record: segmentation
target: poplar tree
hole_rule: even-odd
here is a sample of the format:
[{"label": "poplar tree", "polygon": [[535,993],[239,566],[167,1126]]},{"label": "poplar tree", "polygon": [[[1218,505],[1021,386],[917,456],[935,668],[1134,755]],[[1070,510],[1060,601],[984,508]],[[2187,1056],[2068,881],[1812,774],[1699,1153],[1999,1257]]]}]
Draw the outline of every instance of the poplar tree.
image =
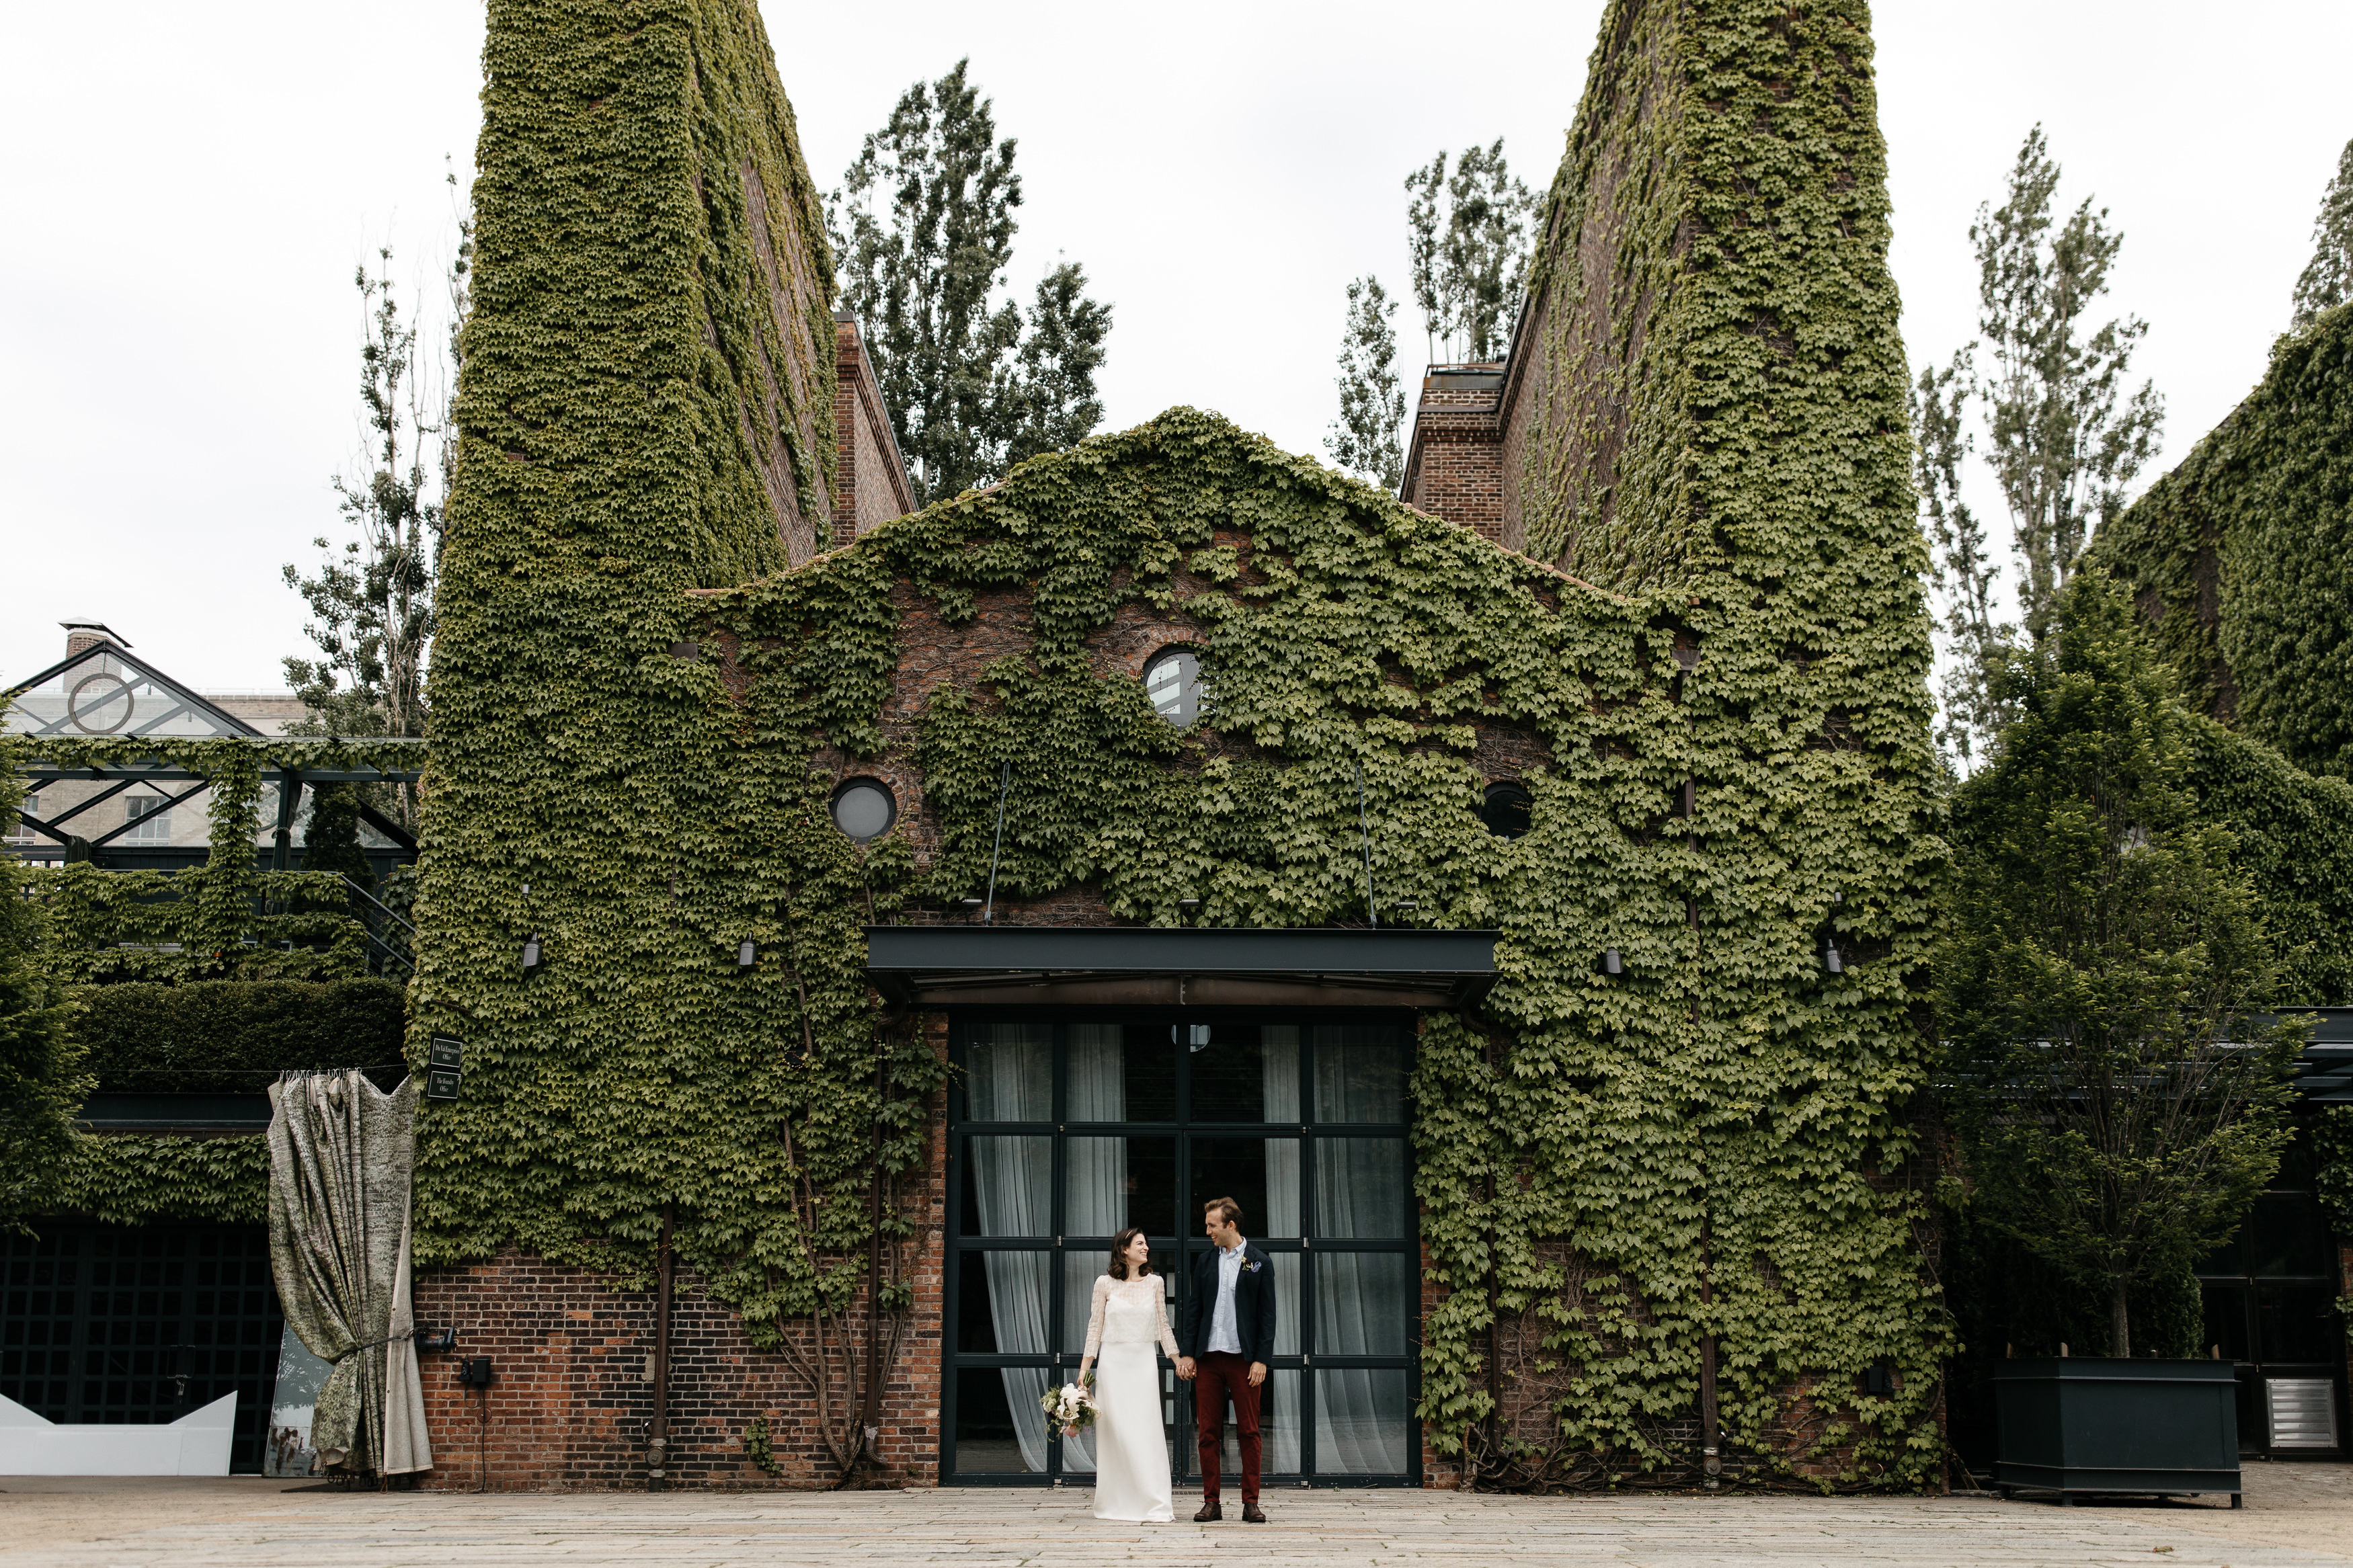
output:
[{"label": "poplar tree", "polygon": [[2253,1021],[2276,991],[2277,972],[2261,935],[2253,884],[2232,863],[2233,835],[2200,814],[2191,784],[2194,723],[2135,625],[2130,601],[2105,579],[2087,574],[2058,594],[2044,638],[2006,657],[1994,682],[2015,714],[1997,761],[1961,785],[1953,811],[1954,872],[1937,973],[1937,1019],[1949,1053],[1947,1106],[1968,1148],[1972,1205],[1988,1223],[2108,1302],[2111,1355],[2131,1355],[2130,1292],[2188,1273],[2194,1259],[2227,1239],[2269,1182],[2288,1136],[2288,1074],[2302,1042],[2299,1025]]},{"label": "poplar tree", "polygon": [[1026,328],[1020,306],[1003,297],[1022,197],[1014,138],[997,139],[992,105],[968,80],[962,59],[938,81],[910,86],[883,128],[868,135],[828,206],[844,307],[859,318],[917,505],[994,481],[1024,458],[1071,444],[1092,431],[1103,413],[1095,384],[1112,321],[1111,307],[1086,297],[1083,268],[1065,260],[1039,282]]},{"label": "poplar tree", "polygon": [[2343,149],[2334,177],[2326,191],[2314,226],[2315,254],[2297,280],[2294,293],[2293,326],[2297,331],[2310,326],[2318,313],[2353,300],[2353,141]]},{"label": "poplar tree", "polygon": [[[2088,196],[2062,221],[2052,206],[2061,174],[2039,124],[2028,133],[2010,172],[2003,205],[1981,205],[1969,234],[1979,267],[1979,336],[1941,370],[1925,371],[1911,390],[1917,479],[1947,598],[1949,673],[1943,728],[1963,765],[1990,748],[2005,713],[1989,684],[2014,629],[1990,614],[1996,571],[1983,532],[1960,499],[1965,460],[1975,450],[1964,410],[1978,403],[1987,457],[2010,516],[2019,625],[2037,643],[2050,632],[2056,602],[2092,533],[2123,509],[2126,488],[2157,450],[2163,426],[2162,399],[2148,381],[2126,392],[2131,358],[2147,331],[2147,321],[2129,316],[2090,328],[2085,314],[2104,292],[2124,238]],[[1979,374],[1978,350],[1990,363],[1989,374]]]},{"label": "poplar tree", "polygon": [[1509,174],[1502,137],[1490,146],[1467,148],[1449,174],[1447,151],[1407,175],[1409,236],[1415,300],[1423,316],[1430,357],[1435,362],[1440,347],[1469,363],[1499,360],[1508,348],[1528,267],[1533,194]]},{"label": "poplar tree", "polygon": [[1407,411],[1396,364],[1397,345],[1393,321],[1398,307],[1375,277],[1366,276],[1348,284],[1346,321],[1338,359],[1339,416],[1325,437],[1324,447],[1336,465],[1393,491],[1402,485],[1404,458],[1399,432]]}]

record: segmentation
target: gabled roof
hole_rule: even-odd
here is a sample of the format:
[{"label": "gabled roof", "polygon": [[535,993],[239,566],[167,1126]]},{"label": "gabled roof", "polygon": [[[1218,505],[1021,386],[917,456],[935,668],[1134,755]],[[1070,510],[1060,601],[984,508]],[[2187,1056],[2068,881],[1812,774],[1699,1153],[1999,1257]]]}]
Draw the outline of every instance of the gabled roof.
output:
[{"label": "gabled roof", "polygon": [[261,736],[263,732],[176,681],[116,643],[100,642],[80,650],[5,692],[7,707],[0,723],[6,732],[29,735],[159,737]]}]

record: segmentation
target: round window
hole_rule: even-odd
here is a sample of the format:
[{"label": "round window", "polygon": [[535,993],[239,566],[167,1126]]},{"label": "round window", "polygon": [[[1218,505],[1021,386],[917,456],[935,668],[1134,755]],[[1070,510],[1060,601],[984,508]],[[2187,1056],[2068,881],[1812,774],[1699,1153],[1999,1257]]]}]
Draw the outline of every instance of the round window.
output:
[{"label": "round window", "polygon": [[1203,696],[1198,655],[1190,648],[1176,647],[1161,651],[1148,663],[1144,676],[1146,692],[1159,716],[1180,727],[1191,725],[1200,718]]},{"label": "round window", "polygon": [[896,818],[895,796],[885,784],[872,778],[858,778],[845,781],[833,795],[831,815],[836,826],[855,842],[865,843],[880,837],[890,829]]},{"label": "round window", "polygon": [[1491,833],[1507,838],[1515,838],[1526,833],[1532,825],[1533,797],[1523,784],[1506,781],[1489,785],[1478,813]]}]

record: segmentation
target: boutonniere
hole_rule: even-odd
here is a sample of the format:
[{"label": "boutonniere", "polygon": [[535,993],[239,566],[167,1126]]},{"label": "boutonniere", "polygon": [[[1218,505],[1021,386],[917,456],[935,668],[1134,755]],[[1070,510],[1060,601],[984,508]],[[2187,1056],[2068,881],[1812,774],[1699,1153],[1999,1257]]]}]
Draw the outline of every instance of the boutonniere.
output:
[{"label": "boutonniere", "polygon": [[1262,1267],[1258,1259],[1245,1259],[1242,1265],[1244,1271],[1250,1273],[1256,1273]]}]

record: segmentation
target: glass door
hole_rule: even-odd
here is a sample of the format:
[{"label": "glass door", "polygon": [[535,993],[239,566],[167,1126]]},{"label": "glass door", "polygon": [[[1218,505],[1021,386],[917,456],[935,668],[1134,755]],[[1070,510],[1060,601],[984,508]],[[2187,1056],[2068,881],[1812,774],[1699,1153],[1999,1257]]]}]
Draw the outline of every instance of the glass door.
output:
[{"label": "glass door", "polygon": [[[1050,1387],[1076,1375],[1094,1279],[1105,1271],[1111,1237],[1130,1225],[1144,1226],[1179,1311],[1191,1287],[1190,1264],[1209,1251],[1198,1220],[1208,1200],[1231,1197],[1243,1210],[1242,1231],[1270,1257],[1277,1286],[1278,1335],[1261,1408],[1262,1470],[1268,1479],[1409,1482],[1418,1471],[1411,1346],[1419,1312],[1406,1130],[1407,1030],[1392,1024],[959,1019],[950,1145],[951,1242],[941,1456],[944,1482],[1091,1482],[1093,1465],[1087,1435],[1065,1442],[1048,1429],[1039,1403]],[[1192,1393],[1163,1361],[1164,1414],[1176,1477],[1198,1476]],[[1229,1430],[1224,1468],[1238,1474],[1240,1458]]]}]

